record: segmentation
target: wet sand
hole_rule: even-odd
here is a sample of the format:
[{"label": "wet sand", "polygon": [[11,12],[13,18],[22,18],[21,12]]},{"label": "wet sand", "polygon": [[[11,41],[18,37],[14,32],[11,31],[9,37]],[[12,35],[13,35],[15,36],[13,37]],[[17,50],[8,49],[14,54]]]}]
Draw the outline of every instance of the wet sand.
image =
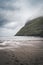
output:
[{"label": "wet sand", "polygon": [[0,42],[0,65],[43,65],[43,40],[10,40],[6,41]]}]

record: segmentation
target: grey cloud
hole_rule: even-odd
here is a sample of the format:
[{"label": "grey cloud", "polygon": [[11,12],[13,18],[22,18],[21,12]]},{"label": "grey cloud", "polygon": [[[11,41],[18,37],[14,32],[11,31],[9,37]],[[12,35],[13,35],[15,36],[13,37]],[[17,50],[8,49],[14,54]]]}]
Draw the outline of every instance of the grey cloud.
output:
[{"label": "grey cloud", "polygon": [[17,0],[0,0],[0,9],[7,10],[19,10],[19,7],[14,6],[16,5],[13,6],[13,2],[15,4]]},{"label": "grey cloud", "polygon": [[2,16],[0,14],[0,27],[4,27],[2,26],[5,25],[7,23],[7,19],[6,19]]},{"label": "grey cloud", "polygon": [[[43,2],[43,0],[30,0],[30,1],[31,5],[35,6],[34,5],[42,4]],[[28,0],[28,1],[29,1],[29,0]]]},{"label": "grey cloud", "polygon": [[[13,22],[9,20],[6,18],[3,17],[5,16],[0,15],[0,27],[3,28],[13,29],[17,27],[18,23],[16,25],[15,23],[17,22],[13,21]],[[12,23],[15,24],[13,27]],[[11,23],[11,27],[10,25]]]},{"label": "grey cloud", "polygon": [[0,0],[0,3],[7,2],[16,2],[18,0]]}]

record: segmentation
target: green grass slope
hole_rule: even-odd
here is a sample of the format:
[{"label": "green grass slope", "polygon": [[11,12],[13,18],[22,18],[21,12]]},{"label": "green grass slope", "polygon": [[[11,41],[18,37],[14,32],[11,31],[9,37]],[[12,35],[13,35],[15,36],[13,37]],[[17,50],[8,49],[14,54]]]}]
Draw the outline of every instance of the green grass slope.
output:
[{"label": "green grass slope", "polygon": [[36,18],[27,22],[23,28],[15,35],[17,36],[39,36],[43,37],[43,17],[39,17],[37,18]]}]

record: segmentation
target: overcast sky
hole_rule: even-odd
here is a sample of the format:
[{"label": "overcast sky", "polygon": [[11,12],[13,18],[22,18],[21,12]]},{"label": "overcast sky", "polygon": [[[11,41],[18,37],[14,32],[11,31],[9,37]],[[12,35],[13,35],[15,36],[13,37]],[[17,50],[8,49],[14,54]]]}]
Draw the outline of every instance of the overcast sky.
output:
[{"label": "overcast sky", "polygon": [[41,16],[43,16],[43,0],[0,0],[0,36],[11,36],[15,35],[18,30],[22,27],[24,26],[24,25],[27,21],[28,20],[29,20],[36,17]]}]

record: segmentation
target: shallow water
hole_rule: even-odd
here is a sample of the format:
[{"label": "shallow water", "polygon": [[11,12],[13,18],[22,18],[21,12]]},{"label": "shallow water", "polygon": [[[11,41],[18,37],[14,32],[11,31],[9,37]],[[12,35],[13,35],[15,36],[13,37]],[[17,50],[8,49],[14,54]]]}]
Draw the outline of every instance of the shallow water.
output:
[{"label": "shallow water", "polygon": [[0,37],[0,65],[8,65],[6,64],[11,65],[43,65],[43,38],[37,37],[31,37],[21,36],[17,37],[18,36],[14,37]]},{"label": "shallow water", "polygon": [[38,44],[37,45],[41,43],[43,43],[43,38],[39,37],[34,37],[22,36],[16,36],[12,37],[0,37],[0,49],[11,48],[17,48],[21,46],[29,46],[27,45],[33,46],[34,44]]},{"label": "shallow water", "polygon": [[1,41],[6,40],[4,41],[9,40],[43,40],[43,38],[42,37],[38,37],[28,36],[17,36],[9,37],[5,36],[7,37],[0,37],[0,40],[3,40]]}]

